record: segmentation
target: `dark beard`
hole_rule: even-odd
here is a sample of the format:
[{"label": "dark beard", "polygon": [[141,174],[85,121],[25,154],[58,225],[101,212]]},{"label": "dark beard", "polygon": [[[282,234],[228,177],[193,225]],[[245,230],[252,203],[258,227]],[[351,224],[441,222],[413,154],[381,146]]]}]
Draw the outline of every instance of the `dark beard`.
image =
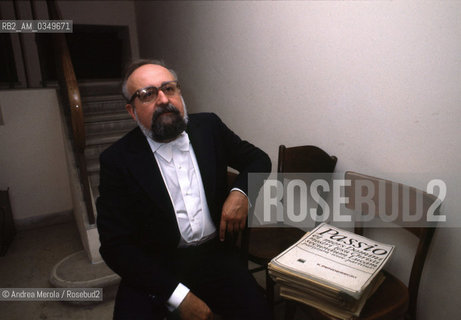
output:
[{"label": "dark beard", "polygon": [[164,106],[158,106],[153,114],[152,121],[151,131],[153,140],[160,142],[168,142],[173,140],[181,134],[186,128],[186,123],[185,119],[181,116],[180,112],[173,104],[169,104]]}]

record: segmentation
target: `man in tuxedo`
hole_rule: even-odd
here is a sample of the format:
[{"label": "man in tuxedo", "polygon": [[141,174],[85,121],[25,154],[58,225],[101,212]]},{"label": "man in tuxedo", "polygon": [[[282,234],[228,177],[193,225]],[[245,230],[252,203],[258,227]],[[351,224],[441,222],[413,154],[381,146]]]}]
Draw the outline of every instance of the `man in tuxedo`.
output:
[{"label": "man in tuxedo", "polygon": [[[248,211],[248,174],[252,172],[269,172],[271,168],[270,160],[264,152],[236,135],[214,113],[187,114],[176,74],[158,62],[141,60],[128,67],[121,90],[127,100],[126,109],[139,125],[102,153],[100,159],[100,196],[97,201],[97,221],[101,244],[100,252],[108,266],[122,277],[115,304],[114,319],[162,319],[173,316],[183,319],[213,319],[215,313],[227,319],[271,319],[269,308],[253,277],[226,243],[229,235],[245,228]],[[227,167],[238,170],[239,174],[232,186],[227,186]]]}]

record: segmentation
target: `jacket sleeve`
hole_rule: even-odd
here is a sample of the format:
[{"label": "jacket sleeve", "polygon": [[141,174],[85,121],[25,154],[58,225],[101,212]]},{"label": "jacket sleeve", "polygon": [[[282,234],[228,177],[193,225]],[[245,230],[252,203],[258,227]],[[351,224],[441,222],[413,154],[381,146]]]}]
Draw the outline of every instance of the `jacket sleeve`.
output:
[{"label": "jacket sleeve", "polygon": [[[221,137],[222,145],[227,155],[228,165],[238,171],[239,173],[232,187],[238,188],[245,192],[248,196],[248,181],[250,173],[266,173],[266,175],[258,175],[258,181],[254,181],[253,185],[257,186],[259,190],[262,185],[264,177],[267,177],[271,170],[271,161],[267,154],[257,147],[245,140],[243,140],[225,125],[218,116],[212,114],[216,119],[217,127]],[[254,201],[254,199],[249,200]]]},{"label": "jacket sleeve", "polygon": [[169,270],[166,256],[159,252],[152,253],[142,240],[142,229],[136,217],[133,213],[133,209],[138,205],[132,195],[131,185],[127,182],[127,171],[114,154],[110,156],[103,153],[100,159],[100,196],[97,201],[97,223],[101,244],[100,251],[104,260],[113,271],[120,275],[125,283],[145,291],[163,303],[168,299],[178,284],[174,276]]}]

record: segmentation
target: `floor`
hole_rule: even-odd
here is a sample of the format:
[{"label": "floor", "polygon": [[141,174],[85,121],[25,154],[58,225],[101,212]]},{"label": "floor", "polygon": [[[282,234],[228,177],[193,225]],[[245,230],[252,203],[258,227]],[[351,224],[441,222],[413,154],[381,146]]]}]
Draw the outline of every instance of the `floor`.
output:
[{"label": "floor", "polygon": [[[0,288],[50,288],[48,280],[52,267],[63,258],[73,253],[83,249],[77,229],[74,223],[62,224],[24,231],[17,233],[5,256],[0,257]],[[78,319],[97,320],[112,319],[113,300],[89,306],[77,306],[62,302],[47,301],[35,302],[0,302],[0,319],[9,320],[40,319]],[[275,311],[276,320],[283,319],[284,312],[284,306],[282,302],[276,306]],[[259,283],[264,283],[264,274],[261,272],[255,275]],[[296,314],[296,320],[307,319],[301,314]]]}]

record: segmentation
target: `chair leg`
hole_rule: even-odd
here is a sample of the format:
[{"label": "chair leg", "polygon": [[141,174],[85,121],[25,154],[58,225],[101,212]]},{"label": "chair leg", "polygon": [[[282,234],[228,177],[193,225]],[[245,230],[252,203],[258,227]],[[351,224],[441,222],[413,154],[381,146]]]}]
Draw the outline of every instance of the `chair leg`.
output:
[{"label": "chair leg", "polygon": [[286,300],[285,305],[285,320],[293,320],[295,315],[296,309],[296,303],[292,302],[294,301]]},{"label": "chair leg", "polygon": [[268,303],[272,310],[273,310],[274,306],[274,294],[275,296],[274,289],[274,282],[270,276],[267,268],[265,269],[266,279],[266,296]]}]

